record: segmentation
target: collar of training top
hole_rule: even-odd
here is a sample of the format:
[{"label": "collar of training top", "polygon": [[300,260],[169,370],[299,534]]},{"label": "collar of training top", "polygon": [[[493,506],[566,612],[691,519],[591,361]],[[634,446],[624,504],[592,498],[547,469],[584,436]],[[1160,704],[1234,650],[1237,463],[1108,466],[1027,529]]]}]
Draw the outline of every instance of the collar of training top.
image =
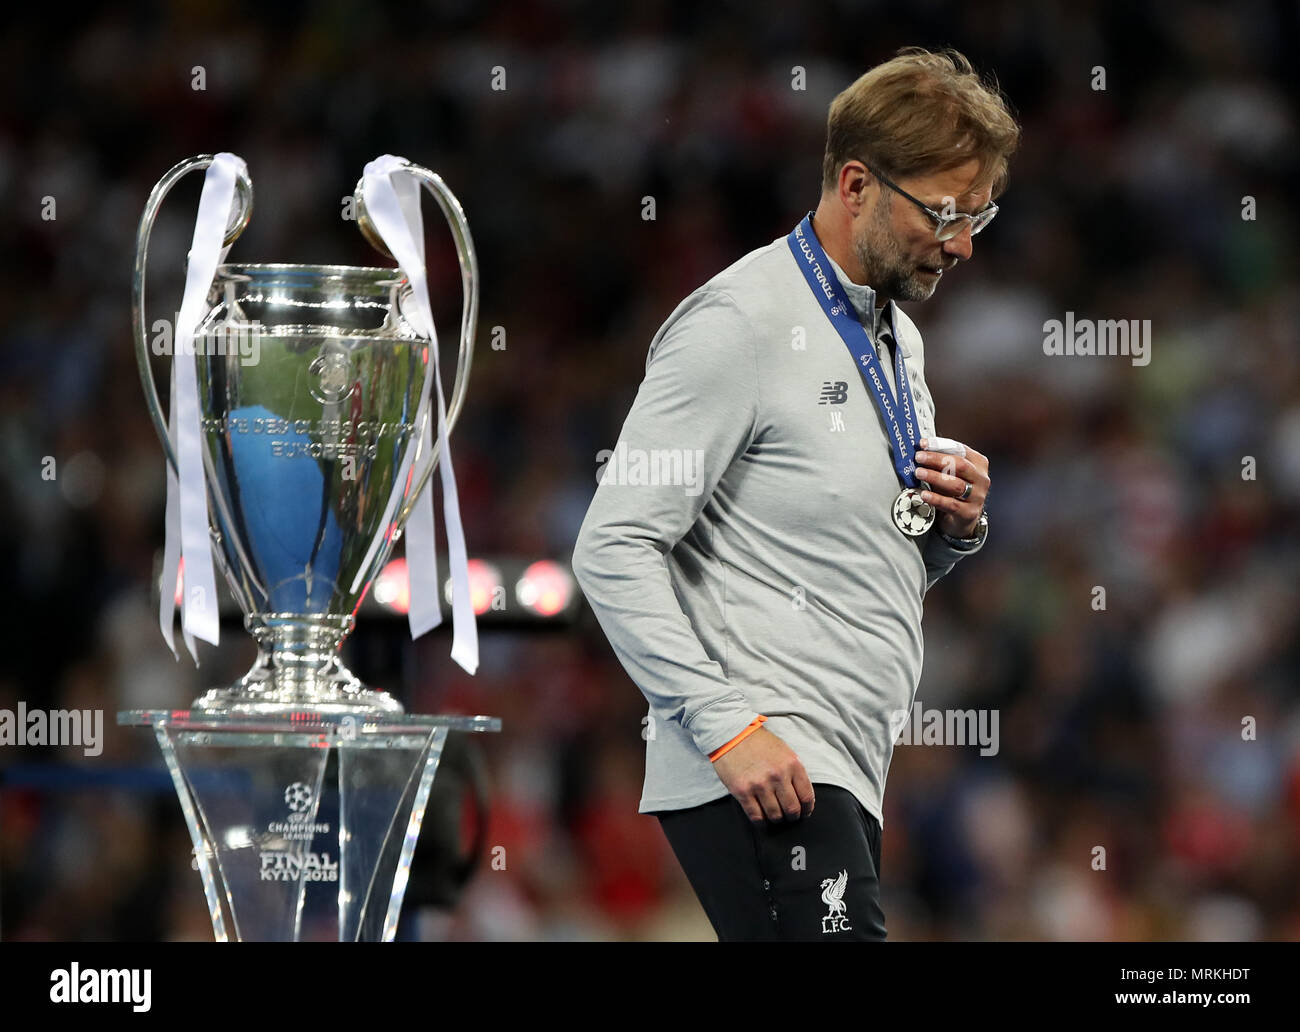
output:
[{"label": "collar of training top", "polygon": [[876,294],[871,286],[858,284],[851,280],[841,267],[828,254],[827,258],[861,320],[865,321],[869,320],[868,331],[873,342],[877,342],[883,327],[889,327],[891,337],[901,350],[904,357],[911,357],[911,351],[898,332],[894,300],[890,300],[881,308],[876,307]]}]

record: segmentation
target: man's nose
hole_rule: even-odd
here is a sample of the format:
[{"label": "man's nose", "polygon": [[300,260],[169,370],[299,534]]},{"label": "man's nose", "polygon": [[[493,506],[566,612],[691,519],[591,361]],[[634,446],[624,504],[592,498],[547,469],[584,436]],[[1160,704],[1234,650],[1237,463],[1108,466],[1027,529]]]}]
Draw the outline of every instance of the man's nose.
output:
[{"label": "man's nose", "polygon": [[971,227],[970,222],[966,222],[959,234],[944,242],[943,251],[945,255],[962,260],[968,260],[972,256],[973,250]]}]

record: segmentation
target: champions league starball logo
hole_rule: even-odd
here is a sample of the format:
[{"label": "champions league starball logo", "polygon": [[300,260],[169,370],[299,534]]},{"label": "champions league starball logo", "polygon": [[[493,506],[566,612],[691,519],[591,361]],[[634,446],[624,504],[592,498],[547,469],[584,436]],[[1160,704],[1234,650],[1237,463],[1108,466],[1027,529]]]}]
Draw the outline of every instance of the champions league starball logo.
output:
[{"label": "champions league starball logo", "polygon": [[283,800],[289,812],[286,820],[271,821],[267,826],[267,833],[296,841],[310,841],[316,834],[327,834],[331,831],[329,823],[314,822],[313,817],[316,801],[316,793],[310,785],[302,782],[294,782],[287,786],[283,794]]},{"label": "champions league starball logo", "polygon": [[925,533],[935,521],[936,513],[934,507],[922,500],[920,491],[909,488],[902,491],[894,501],[892,515],[895,525],[905,534],[916,537]]},{"label": "champions league starball logo", "polygon": [[318,377],[318,383],[309,386],[309,391],[316,400],[325,404],[337,404],[349,397],[354,389],[350,364],[346,355],[336,352],[330,352],[317,357],[307,370]]},{"label": "champions league starball logo", "polygon": [[284,794],[284,800],[290,811],[295,815],[304,813],[310,808],[313,798],[313,793],[309,786],[300,782],[295,782],[287,787]]}]

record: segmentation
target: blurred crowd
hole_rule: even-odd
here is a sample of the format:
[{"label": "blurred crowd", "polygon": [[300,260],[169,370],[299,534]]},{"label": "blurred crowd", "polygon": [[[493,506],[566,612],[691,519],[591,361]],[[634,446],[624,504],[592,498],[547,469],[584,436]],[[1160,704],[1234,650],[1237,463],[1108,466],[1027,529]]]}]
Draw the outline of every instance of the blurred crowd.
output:
[{"label": "blurred crowd", "polygon": [[[1070,3],[561,3],[370,5],[190,1],[45,21],[37,7],[10,10],[0,41],[0,188],[10,200],[0,227],[0,560],[6,616],[0,623],[0,705],[104,710],[104,751],[0,747],[0,939],[206,939],[212,936],[181,815],[148,731],[115,727],[117,709],[178,706],[247,668],[253,646],[233,624],[198,668],[169,654],[157,627],[156,584],[165,477],[132,355],[129,295],[136,225],[152,184],[181,157],[227,149],[246,158],[256,187],[255,213],[231,260],[381,264],[340,209],[367,160],[389,151],[434,168],[462,200],[483,271],[479,351],[453,450],[470,553],[567,559],[596,482],[597,451],[614,445],[656,329],[684,295],[748,251],[784,234],[817,202],[827,103],[841,88],[902,45],[955,46],[999,80],[1024,128],[999,216],[929,303],[906,306],[923,334],[939,429],[991,457],[989,544],[927,595],[924,706],[997,710],[1001,745],[992,757],[962,746],[898,746],[885,797],[884,902],[891,939],[1300,939],[1300,351],[1293,184],[1299,182],[1295,5]],[[492,809],[487,841],[505,861],[479,870],[454,908],[412,915],[411,934],[448,939],[707,939],[713,936],[654,819],[639,814],[645,704],[588,614],[574,628],[482,632],[482,668],[472,679],[451,661],[445,628],[411,644],[390,629],[361,626],[353,640],[354,668],[419,711],[498,714],[505,731],[476,739],[488,766]],[[1151,320],[1151,361],[1043,354],[1043,323],[1076,317]],[[177,307],[199,182],[177,188],[154,232],[150,308],[164,318]],[[432,287],[443,340],[455,340],[460,282],[447,234],[429,233]],[[493,326],[505,329],[505,349],[484,347]]]}]

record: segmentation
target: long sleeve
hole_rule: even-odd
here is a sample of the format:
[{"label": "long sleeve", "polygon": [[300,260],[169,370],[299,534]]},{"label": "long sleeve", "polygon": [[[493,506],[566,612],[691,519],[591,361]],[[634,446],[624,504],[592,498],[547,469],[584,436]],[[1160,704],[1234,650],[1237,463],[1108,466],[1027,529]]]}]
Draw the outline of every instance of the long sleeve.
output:
[{"label": "long sleeve", "polygon": [[[727,294],[709,289],[687,297],[650,342],[646,373],[579,532],[572,558],[574,573],[614,651],[659,718],[679,722],[705,755],[729,742],[757,717],[741,685],[731,684],[721,664],[707,654],[674,592],[666,557],[697,520],[727,468],[750,446],[756,432],[759,388],[753,331],[743,312]],[[695,474],[685,483],[645,483],[637,468],[667,450],[675,450],[682,470]]]},{"label": "long sleeve", "polygon": [[961,549],[951,545],[940,536],[936,525],[926,536],[923,552],[927,579],[927,591],[941,578],[951,571],[960,559],[980,550],[983,546],[983,542],[973,548]]}]

